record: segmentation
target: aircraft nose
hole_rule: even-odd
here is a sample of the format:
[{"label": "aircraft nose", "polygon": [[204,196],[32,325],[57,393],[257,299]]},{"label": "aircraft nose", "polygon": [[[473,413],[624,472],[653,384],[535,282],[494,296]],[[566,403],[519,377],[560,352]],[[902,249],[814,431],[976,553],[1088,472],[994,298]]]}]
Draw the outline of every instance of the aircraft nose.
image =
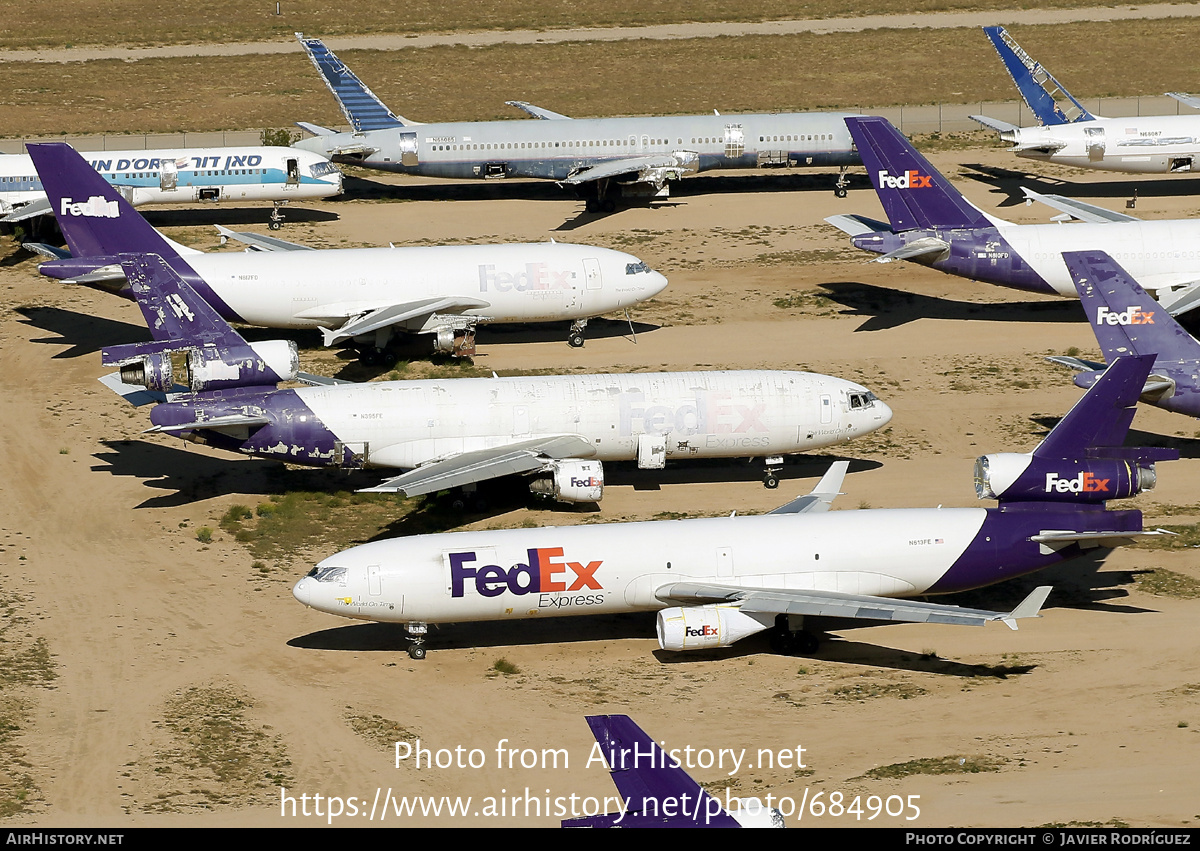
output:
[{"label": "aircraft nose", "polygon": [[300,603],[311,607],[316,583],[311,578],[306,576],[298,581],[294,586],[292,590],[293,595]]},{"label": "aircraft nose", "polygon": [[646,297],[651,297],[663,291],[666,287],[668,282],[665,276],[660,273],[652,271],[645,287]]},{"label": "aircraft nose", "polygon": [[893,411],[887,404],[879,400],[875,400],[874,405],[877,409],[875,419],[876,423],[876,428],[881,428],[889,423],[893,416]]}]

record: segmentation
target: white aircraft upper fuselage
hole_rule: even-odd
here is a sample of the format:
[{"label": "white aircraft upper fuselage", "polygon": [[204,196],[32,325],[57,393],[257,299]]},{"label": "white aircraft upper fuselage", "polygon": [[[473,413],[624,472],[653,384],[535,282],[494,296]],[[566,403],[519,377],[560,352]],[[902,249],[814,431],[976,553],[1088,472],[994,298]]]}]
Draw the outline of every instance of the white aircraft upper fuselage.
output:
[{"label": "white aircraft upper fuselage", "polygon": [[[592,317],[625,308],[656,295],[666,287],[666,278],[629,253],[590,246],[550,242],[545,243],[185,254],[182,259],[200,275],[216,297],[215,307],[226,318],[269,327],[294,328],[337,327],[350,318],[393,305],[455,295],[479,301],[480,307],[452,311],[455,316],[470,317],[481,323],[550,321]],[[430,330],[446,320],[445,314],[421,314],[402,327],[411,332]]]},{"label": "white aircraft upper fuselage", "polygon": [[844,166],[860,164],[841,113],[772,113],[539,120],[508,120],[418,124],[360,132],[344,132],[301,140],[294,146],[377,169],[448,178],[524,177],[563,180],[588,167],[643,157],[685,154],[676,161],[686,164],[684,171],[752,167],[766,163],[808,166]]},{"label": "white aircraft upper fuselage", "polygon": [[[83,152],[86,161],[134,205],[168,203],[185,203],[203,200],[258,200],[279,201],[323,198],[341,193],[342,173],[324,156],[285,147],[260,146],[254,147]],[[29,155],[0,155],[0,211],[6,212],[46,198],[43,188]]]},{"label": "white aircraft upper fuselage", "polygon": [[1077,167],[1121,172],[1154,174],[1186,172],[1200,166],[1200,113],[1120,118],[1103,118],[1046,126],[1034,126],[1002,130],[1000,138],[1014,145],[1013,151],[1024,158]]}]

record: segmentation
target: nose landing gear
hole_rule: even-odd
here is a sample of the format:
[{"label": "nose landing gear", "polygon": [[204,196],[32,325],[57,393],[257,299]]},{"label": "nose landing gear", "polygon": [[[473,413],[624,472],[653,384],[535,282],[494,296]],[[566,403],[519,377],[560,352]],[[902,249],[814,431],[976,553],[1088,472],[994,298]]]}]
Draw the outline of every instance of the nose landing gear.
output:
[{"label": "nose landing gear", "polygon": [[427,624],[418,622],[404,624],[406,631],[411,642],[407,652],[410,657],[414,660],[423,660],[427,654],[424,646],[425,636],[428,630]]}]

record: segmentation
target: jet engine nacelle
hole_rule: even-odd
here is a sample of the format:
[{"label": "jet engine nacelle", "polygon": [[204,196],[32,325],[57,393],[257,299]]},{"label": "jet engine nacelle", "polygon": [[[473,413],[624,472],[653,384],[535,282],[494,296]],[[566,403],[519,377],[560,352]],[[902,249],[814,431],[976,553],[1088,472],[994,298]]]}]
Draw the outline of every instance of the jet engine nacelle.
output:
[{"label": "jet engine nacelle", "polygon": [[556,501],[572,503],[590,503],[599,502],[603,496],[604,480],[602,463],[598,461],[569,459],[552,461],[541,471],[550,475],[533,480],[530,484],[530,488],[533,492],[553,497]]},{"label": "jet engine nacelle", "polygon": [[120,365],[121,380],[125,383],[168,393],[178,383],[195,392],[246,386],[265,386],[295,379],[299,371],[298,349],[294,341],[273,340],[250,343],[232,348],[203,347],[147,353]]},{"label": "jet engine nacelle", "polygon": [[1099,502],[1130,497],[1154,487],[1156,483],[1156,471],[1152,461],[1134,458],[1126,459],[1103,458],[1075,460],[1037,458],[1030,454],[1000,453],[982,456],[976,460],[974,479],[979,499],[1086,502]]},{"label": "jet engine nacelle", "polygon": [[773,624],[774,614],[743,613],[738,606],[715,604],[700,606],[666,608],[658,613],[656,627],[660,648],[671,651],[679,651],[727,647],[741,639],[765,630]]}]

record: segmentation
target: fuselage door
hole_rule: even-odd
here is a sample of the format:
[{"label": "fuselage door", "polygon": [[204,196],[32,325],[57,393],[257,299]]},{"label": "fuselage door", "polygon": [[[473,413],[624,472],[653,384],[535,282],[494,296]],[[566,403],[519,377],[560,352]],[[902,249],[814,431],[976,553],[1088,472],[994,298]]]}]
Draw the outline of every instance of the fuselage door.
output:
[{"label": "fuselage door", "polygon": [[294,186],[299,185],[300,179],[298,159],[294,158],[287,158],[286,162],[287,176],[286,182],[287,186]]},{"label": "fuselage door", "polygon": [[379,596],[381,593],[381,576],[379,564],[372,564],[367,566],[368,592],[371,596]]},{"label": "fuselage door", "polygon": [[833,418],[833,408],[831,395],[827,394],[820,395],[821,417],[821,423],[826,424],[831,423]]},{"label": "fuselage door", "polygon": [[733,577],[733,559],[731,547],[719,547],[716,551],[716,575],[719,577]]},{"label": "fuselage door", "polygon": [[730,158],[737,158],[741,157],[744,151],[745,139],[743,127],[739,124],[730,124],[725,126],[725,157]]},{"label": "fuselage door", "polygon": [[656,433],[645,433],[638,435],[637,460],[638,469],[665,469],[666,449],[667,438],[665,434],[654,432]]},{"label": "fuselage door", "polygon": [[177,190],[178,178],[178,169],[175,161],[164,159],[160,164],[160,190],[169,191]]},{"label": "fuselage door", "polygon": [[399,143],[400,161],[403,166],[415,166],[419,164],[417,133],[399,133]]},{"label": "fuselage door", "polygon": [[1104,159],[1106,145],[1105,136],[1105,131],[1103,127],[1089,127],[1085,129],[1085,143],[1088,157],[1090,161],[1100,161]]},{"label": "fuselage door", "polygon": [[586,280],[586,290],[600,290],[602,287],[602,272],[600,263],[597,259],[591,258],[584,258],[583,263]]}]

